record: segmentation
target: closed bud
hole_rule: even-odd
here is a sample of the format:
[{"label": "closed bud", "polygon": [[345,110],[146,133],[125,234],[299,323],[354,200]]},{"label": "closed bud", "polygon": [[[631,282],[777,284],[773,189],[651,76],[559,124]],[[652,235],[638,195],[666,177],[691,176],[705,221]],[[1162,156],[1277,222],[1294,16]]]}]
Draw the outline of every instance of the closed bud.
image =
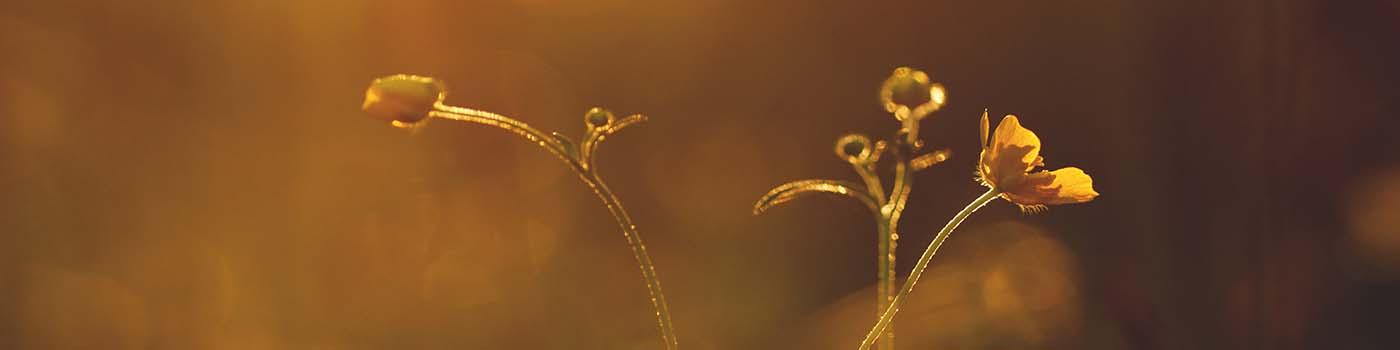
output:
[{"label": "closed bud", "polygon": [[593,107],[585,115],[585,121],[589,126],[594,128],[606,126],[612,123],[615,119],[614,115],[609,111],[599,107]]},{"label": "closed bud", "polygon": [[927,73],[907,67],[898,67],[882,85],[880,89],[880,101],[887,111],[893,113],[898,120],[912,119],[917,120],[939,109],[946,102],[947,94],[942,85],[931,82]]},{"label": "closed bud", "polygon": [[446,90],[442,83],[430,77],[400,74],[381,78],[374,80],[367,90],[362,109],[374,118],[397,125],[410,125],[426,119],[435,106],[445,98]]},{"label": "closed bud", "polygon": [[907,68],[902,68],[897,70],[889,79],[888,85],[890,90],[890,101],[896,104],[910,107],[910,108],[921,105],[928,102],[932,99],[930,95],[931,84],[928,77],[924,72],[912,70]]},{"label": "closed bud", "polygon": [[865,163],[870,161],[874,152],[874,145],[867,136],[859,134],[848,134],[838,139],[835,146],[835,152],[837,156],[851,163],[856,164]]}]

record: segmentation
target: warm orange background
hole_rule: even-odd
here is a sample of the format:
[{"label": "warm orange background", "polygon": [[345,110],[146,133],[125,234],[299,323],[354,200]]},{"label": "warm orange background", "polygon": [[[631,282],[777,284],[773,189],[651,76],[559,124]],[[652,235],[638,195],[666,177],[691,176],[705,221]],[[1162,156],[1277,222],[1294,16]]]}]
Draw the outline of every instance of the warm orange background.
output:
[{"label": "warm orange background", "polygon": [[1400,138],[1393,135],[1400,112],[1400,6],[1387,1],[933,1],[828,5],[805,1],[392,1],[137,0],[133,1],[23,1],[0,6],[0,349],[659,349],[642,284],[618,230],[590,192],[547,153],[496,129],[442,121],[413,134],[375,123],[357,110],[365,87],[374,77],[401,72],[439,76],[451,85],[450,103],[510,114],[545,130],[581,135],[583,111],[597,104],[622,114],[647,113],[653,121],[620,134],[601,149],[600,168],[642,228],[670,298],[683,349],[850,349],[873,320],[874,224],[853,200],[805,198],[754,218],[751,201],[781,182],[809,177],[857,179],[830,146],[845,131],[886,136],[897,126],[875,103],[875,89],[896,65],[920,67],[949,88],[949,106],[922,125],[928,144],[955,150],[954,159],[917,175],[899,254],[904,274],[942,222],[981,190],[971,181],[978,113],[1015,113],[1042,137],[1049,166],[1076,165],[1090,171],[1102,198],[1028,217],[1001,201],[978,213],[949,241],[897,324],[901,349],[1394,349],[1400,278]]}]

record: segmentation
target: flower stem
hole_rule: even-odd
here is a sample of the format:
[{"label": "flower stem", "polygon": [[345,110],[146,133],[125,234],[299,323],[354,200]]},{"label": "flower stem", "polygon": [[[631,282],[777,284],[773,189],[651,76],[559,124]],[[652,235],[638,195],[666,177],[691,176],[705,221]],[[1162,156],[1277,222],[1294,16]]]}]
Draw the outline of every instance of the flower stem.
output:
[{"label": "flower stem", "polygon": [[[867,164],[853,164],[854,168],[866,184],[868,192],[874,197],[879,206],[873,208],[877,225],[877,289],[876,318],[886,308],[893,297],[896,290],[895,243],[892,239],[892,225],[890,217],[884,209],[887,204],[883,187],[878,176],[873,172],[873,167]],[[887,341],[882,344],[881,350],[893,350],[893,332],[888,332],[886,336]],[[888,348],[883,345],[890,344]]]},{"label": "flower stem", "polygon": [[[894,243],[891,239],[891,229],[888,218],[882,217],[878,221],[877,275],[878,279],[877,286],[877,306],[875,315],[878,318],[883,310],[887,308],[894,297],[896,290],[895,248]],[[879,350],[893,350],[893,342],[894,334],[892,330],[884,333]]]},{"label": "flower stem", "polygon": [[634,256],[637,261],[648,290],[653,308],[654,308],[661,337],[667,350],[677,350],[678,342],[673,328],[671,314],[652,261],[647,252],[646,248],[638,230],[621,204],[601,178],[591,169],[579,172],[580,177],[593,191],[608,209],[621,229]]},{"label": "flower stem", "polygon": [[[880,215],[879,259],[880,263],[879,284],[878,291],[880,300],[877,304],[877,317],[883,317],[883,312],[896,300],[895,287],[897,281],[896,262],[898,222],[905,207],[912,188],[912,175],[913,169],[909,164],[909,157],[903,152],[907,150],[897,150],[895,154],[897,158],[894,180],[888,202],[882,209]],[[886,323],[886,332],[882,333],[879,350],[894,350],[894,333],[892,329],[892,323]]]},{"label": "flower stem", "polygon": [[907,280],[889,306],[885,309],[880,318],[861,343],[859,349],[868,350],[889,327],[895,315],[917,283],[921,275],[939,248],[957,226],[975,211],[997,197],[1000,193],[995,190],[989,190],[974,200],[952,218],[939,232],[926,249],[916,264]]},{"label": "flower stem", "polygon": [[639,232],[617,198],[611,191],[585,157],[574,151],[562,141],[515,119],[494,113],[467,108],[437,104],[429,116],[440,118],[494,126],[514,133],[544,148],[552,154],[567,163],[570,167],[604,204],[622,230],[642,273],[657,319],[658,327],[666,350],[676,350],[678,346],[668,305],[661,288],[660,282]]}]

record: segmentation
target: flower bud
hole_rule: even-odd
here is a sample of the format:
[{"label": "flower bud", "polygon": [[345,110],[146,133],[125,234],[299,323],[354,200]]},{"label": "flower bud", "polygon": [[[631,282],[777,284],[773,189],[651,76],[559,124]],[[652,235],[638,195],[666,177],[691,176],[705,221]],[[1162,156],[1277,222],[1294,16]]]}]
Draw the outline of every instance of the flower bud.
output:
[{"label": "flower bud", "polygon": [[888,112],[895,113],[896,119],[903,120],[911,118],[917,120],[939,109],[946,101],[946,91],[942,85],[931,82],[929,77],[925,72],[905,67],[901,67],[894,70],[892,74],[882,85],[880,91],[880,101]]},{"label": "flower bud", "polygon": [[923,72],[913,71],[906,69],[896,70],[894,75],[890,79],[891,100],[895,103],[906,106],[918,106],[928,102],[931,98],[929,93],[930,85],[927,77]]},{"label": "flower bud", "polygon": [[446,90],[442,83],[430,77],[399,74],[374,80],[367,90],[362,109],[376,119],[400,125],[410,125],[426,119],[436,104],[440,102],[445,98]]},{"label": "flower bud", "polygon": [[585,121],[590,127],[594,128],[606,126],[612,123],[615,119],[614,115],[608,110],[598,107],[594,107],[585,113]]},{"label": "flower bud", "polygon": [[853,164],[865,162],[870,159],[874,151],[872,142],[868,137],[858,134],[849,134],[840,138],[836,143],[835,152],[837,156]]}]

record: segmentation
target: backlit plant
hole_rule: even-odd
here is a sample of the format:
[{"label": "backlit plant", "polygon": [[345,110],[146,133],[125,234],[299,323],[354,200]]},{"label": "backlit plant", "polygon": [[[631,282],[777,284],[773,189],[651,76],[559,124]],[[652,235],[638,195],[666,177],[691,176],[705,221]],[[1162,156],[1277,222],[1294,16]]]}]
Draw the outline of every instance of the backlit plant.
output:
[{"label": "backlit plant", "polygon": [[[941,85],[930,82],[926,73],[901,66],[882,85],[879,95],[886,110],[902,125],[890,140],[872,143],[867,136],[856,134],[846,135],[837,140],[836,154],[851,163],[864,183],[864,187],[850,182],[837,180],[805,180],[790,182],[779,186],[760,198],[754,209],[756,215],[776,204],[810,193],[826,193],[848,196],[865,204],[876,216],[878,249],[877,320],[859,346],[864,350],[878,343],[881,349],[893,349],[893,334],[890,330],[894,316],[905,301],[934,255],[955,228],[971,214],[995,198],[1003,198],[1017,205],[1025,212],[1041,212],[1048,205],[1088,202],[1096,197],[1091,178],[1080,169],[1072,167],[1049,171],[1033,171],[1045,163],[1040,154],[1040,141],[1034,133],[1021,126],[1017,117],[1008,114],[990,136],[987,112],[982,113],[980,132],[981,148],[975,179],[989,189],[953,217],[937,234],[922,254],[904,285],[895,293],[895,248],[898,235],[896,228],[910,191],[913,172],[947,160],[951,153],[945,149],[917,156],[924,142],[918,138],[919,121],[946,103],[946,91]],[[886,150],[895,157],[894,183],[889,195],[885,196],[875,166]]]},{"label": "backlit plant", "polygon": [[1093,200],[1099,194],[1092,188],[1092,179],[1079,168],[1071,167],[1058,169],[1053,171],[1035,170],[1044,165],[1044,158],[1040,156],[1041,140],[1031,131],[1021,126],[1016,116],[1008,115],[1000,122],[995,132],[989,136],[989,121],[985,110],[980,121],[981,151],[977,167],[976,180],[989,189],[975,199],[953,217],[937,234],[922,254],[905,283],[890,304],[885,308],[880,317],[860,345],[861,350],[869,349],[883,333],[887,332],[896,313],[916,284],[937,250],[957,226],[971,214],[995,198],[1002,198],[1020,207],[1023,212],[1037,212],[1045,210],[1047,205],[1081,203]]},{"label": "backlit plant", "polygon": [[585,133],[580,144],[554,131],[547,134],[509,117],[489,112],[443,104],[447,91],[444,84],[434,78],[409,75],[394,75],[375,80],[368,88],[362,109],[374,117],[401,128],[420,127],[432,119],[443,119],[488,125],[507,130],[539,146],[566,163],[606,206],[621,230],[637,261],[648,290],[662,340],[667,349],[676,349],[678,345],[671,319],[669,308],[651,260],[639,232],[620,202],[599,175],[594,164],[594,152],[607,137],[629,126],[646,120],[645,116],[636,114],[618,120],[610,111],[594,107],[584,114]]},{"label": "backlit plant", "polygon": [[[947,160],[951,153],[946,149],[919,155],[923,144],[918,135],[920,121],[942,107],[946,100],[946,92],[941,85],[932,83],[926,73],[904,67],[895,70],[878,91],[882,106],[902,124],[890,139],[872,142],[869,137],[859,134],[848,134],[837,139],[835,150],[836,155],[848,162],[863,181],[863,185],[841,180],[814,179],[794,181],[777,186],[758,200],[753,209],[755,214],[760,214],[773,206],[807,194],[827,193],[847,196],[862,202],[872,213],[876,219],[877,257],[877,315],[895,300],[896,284],[896,244],[898,239],[897,226],[912,187],[914,172]],[[887,196],[876,169],[877,164],[886,152],[894,158],[894,172],[893,183]],[[893,332],[886,332],[882,338],[881,349],[893,349]]]},{"label": "backlit plant", "polygon": [[[1007,115],[992,133],[985,110],[980,123],[981,148],[975,172],[977,181],[988,188],[939,230],[911,271],[905,283],[896,290],[895,252],[898,222],[908,200],[915,172],[950,159],[951,151],[942,149],[926,153],[919,135],[920,122],[946,104],[946,92],[941,85],[930,82],[927,73],[903,67],[895,70],[878,91],[882,105],[901,125],[889,139],[876,141],[860,133],[839,137],[835,149],[837,156],[851,164],[863,183],[822,179],[794,181],[778,186],[760,198],[753,208],[755,215],[777,205],[808,194],[837,194],[856,199],[871,211],[876,220],[877,252],[878,319],[859,345],[864,350],[878,343],[882,349],[893,349],[892,320],[939,248],[962,221],[992,200],[1000,197],[1020,207],[1023,212],[1042,212],[1048,205],[1082,203],[1098,197],[1090,177],[1082,170],[1070,166],[1052,171],[1036,170],[1044,165],[1039,137],[1021,125],[1017,116]],[[637,229],[624,209],[597,173],[592,157],[599,144],[609,136],[630,125],[646,120],[641,114],[618,119],[611,112],[595,107],[584,115],[585,133],[580,143],[559,134],[542,132],[516,120],[498,114],[443,104],[447,91],[441,82],[424,76],[396,75],[375,80],[367,90],[363,109],[374,117],[401,128],[420,127],[432,119],[446,119],[487,125],[504,129],[538,145],[566,163],[599,198],[617,221],[638,263],[649,292],[663,343],[670,350],[678,348],[668,306],[652,263]],[[886,191],[877,172],[877,164],[887,152],[894,162],[893,185]]]}]

